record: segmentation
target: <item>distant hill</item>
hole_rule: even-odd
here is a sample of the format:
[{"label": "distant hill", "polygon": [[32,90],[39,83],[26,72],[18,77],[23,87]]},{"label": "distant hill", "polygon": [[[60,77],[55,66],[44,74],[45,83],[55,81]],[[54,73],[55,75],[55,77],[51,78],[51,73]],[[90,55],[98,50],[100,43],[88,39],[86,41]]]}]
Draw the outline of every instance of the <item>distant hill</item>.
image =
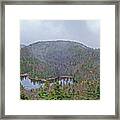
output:
[{"label": "distant hill", "polygon": [[38,77],[43,78],[54,77],[58,76],[69,75],[74,76],[76,80],[99,80],[100,78],[100,49],[96,49],[90,48],[80,43],[69,41],[62,41],[58,40],[60,41],[43,41],[34,43],[24,47],[21,47],[20,55],[21,69],[21,73],[28,73],[32,76],[30,77]]},{"label": "distant hill", "polygon": [[20,43],[20,48],[22,48],[26,46],[27,45],[21,44]]}]

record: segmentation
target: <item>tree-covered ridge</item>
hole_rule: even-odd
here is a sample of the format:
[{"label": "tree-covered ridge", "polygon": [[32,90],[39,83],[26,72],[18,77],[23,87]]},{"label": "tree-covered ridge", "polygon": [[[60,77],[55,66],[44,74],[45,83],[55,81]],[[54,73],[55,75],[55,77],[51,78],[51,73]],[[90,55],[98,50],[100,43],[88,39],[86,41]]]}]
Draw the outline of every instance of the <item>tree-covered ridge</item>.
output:
[{"label": "tree-covered ridge", "polygon": [[47,41],[45,42],[38,42],[30,45],[23,48],[21,48],[20,57],[21,57],[20,61],[21,73],[30,73],[28,74],[32,77],[45,78],[60,76],[68,75],[72,76],[77,80],[100,80],[100,49],[96,49],[90,48],[80,43],[68,41]]}]

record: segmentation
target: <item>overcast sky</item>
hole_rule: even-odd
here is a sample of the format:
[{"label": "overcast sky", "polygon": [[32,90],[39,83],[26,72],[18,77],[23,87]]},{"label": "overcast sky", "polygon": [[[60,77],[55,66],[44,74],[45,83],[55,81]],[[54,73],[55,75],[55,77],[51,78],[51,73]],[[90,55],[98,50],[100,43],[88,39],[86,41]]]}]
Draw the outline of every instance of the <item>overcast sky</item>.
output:
[{"label": "overcast sky", "polygon": [[69,40],[76,41],[82,43],[87,46],[90,47],[95,48],[99,48],[100,46],[100,25],[99,20],[42,20],[44,21],[38,20],[21,20],[20,23],[20,34],[21,44],[29,45],[29,44],[40,41],[46,41],[63,40]]}]

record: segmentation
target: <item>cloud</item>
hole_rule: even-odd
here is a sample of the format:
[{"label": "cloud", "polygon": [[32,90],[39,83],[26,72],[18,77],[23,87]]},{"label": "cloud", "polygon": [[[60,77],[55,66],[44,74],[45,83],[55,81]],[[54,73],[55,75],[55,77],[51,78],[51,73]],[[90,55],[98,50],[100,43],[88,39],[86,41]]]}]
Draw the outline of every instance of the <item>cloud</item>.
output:
[{"label": "cloud", "polygon": [[90,21],[86,21],[86,24],[89,30],[94,33],[98,32],[100,27],[100,22],[97,20],[92,20]]},{"label": "cloud", "polygon": [[99,21],[91,20],[56,20],[22,20],[20,25],[20,29],[21,43],[27,45],[35,42],[41,40],[48,40],[65,39],[70,40],[72,39],[74,41],[80,42],[88,46],[93,47],[99,47],[99,27],[100,29]]}]

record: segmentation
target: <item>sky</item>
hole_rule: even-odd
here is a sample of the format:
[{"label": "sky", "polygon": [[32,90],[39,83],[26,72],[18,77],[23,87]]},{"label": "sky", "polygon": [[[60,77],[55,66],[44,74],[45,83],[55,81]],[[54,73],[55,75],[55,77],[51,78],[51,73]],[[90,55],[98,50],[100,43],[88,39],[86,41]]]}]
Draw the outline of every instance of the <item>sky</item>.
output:
[{"label": "sky", "polygon": [[39,41],[53,41],[60,40],[73,41],[81,43],[89,47],[94,48],[100,48],[100,21],[98,20],[21,20],[20,23],[20,44],[28,45]]}]

